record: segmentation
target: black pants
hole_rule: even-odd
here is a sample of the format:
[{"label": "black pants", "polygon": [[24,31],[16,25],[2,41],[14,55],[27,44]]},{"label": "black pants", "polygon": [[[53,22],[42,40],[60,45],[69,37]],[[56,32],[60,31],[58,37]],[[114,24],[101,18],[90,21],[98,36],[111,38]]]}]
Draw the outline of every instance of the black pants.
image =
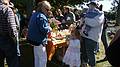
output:
[{"label": "black pants", "polygon": [[82,64],[88,63],[91,67],[95,66],[96,62],[95,55],[96,49],[98,45],[98,43],[97,42],[87,38],[82,37],[83,43],[81,45],[81,58]]},{"label": "black pants", "polygon": [[4,67],[4,61],[6,57],[6,61],[8,65],[8,67],[19,67],[19,60],[17,54],[17,46],[12,38],[8,37],[1,37],[0,35],[0,67]]}]

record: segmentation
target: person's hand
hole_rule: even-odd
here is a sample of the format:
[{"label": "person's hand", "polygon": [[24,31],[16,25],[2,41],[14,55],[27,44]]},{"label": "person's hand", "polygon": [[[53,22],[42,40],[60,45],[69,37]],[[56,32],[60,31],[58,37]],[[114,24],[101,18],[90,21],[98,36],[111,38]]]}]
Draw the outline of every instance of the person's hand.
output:
[{"label": "person's hand", "polygon": [[49,26],[50,31],[52,31],[52,28]]},{"label": "person's hand", "polygon": [[31,44],[30,44],[32,46],[36,46]]}]

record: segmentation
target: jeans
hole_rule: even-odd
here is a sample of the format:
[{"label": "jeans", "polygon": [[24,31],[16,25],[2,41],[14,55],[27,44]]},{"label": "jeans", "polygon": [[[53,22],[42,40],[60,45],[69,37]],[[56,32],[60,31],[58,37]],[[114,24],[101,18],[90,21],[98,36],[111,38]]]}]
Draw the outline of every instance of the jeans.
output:
[{"label": "jeans", "polygon": [[19,67],[19,58],[17,54],[17,46],[14,41],[13,39],[8,36],[3,36],[5,37],[1,36],[0,37],[0,67],[4,67],[4,61],[6,57],[6,61],[8,65],[8,67]]},{"label": "jeans", "polygon": [[98,43],[90,39],[82,37],[84,38],[82,38],[83,40],[83,44],[81,46],[81,50],[82,54],[80,55],[83,57],[81,57],[83,65],[85,63],[87,63],[91,66],[95,66],[96,62],[95,55],[96,49],[98,45]]}]

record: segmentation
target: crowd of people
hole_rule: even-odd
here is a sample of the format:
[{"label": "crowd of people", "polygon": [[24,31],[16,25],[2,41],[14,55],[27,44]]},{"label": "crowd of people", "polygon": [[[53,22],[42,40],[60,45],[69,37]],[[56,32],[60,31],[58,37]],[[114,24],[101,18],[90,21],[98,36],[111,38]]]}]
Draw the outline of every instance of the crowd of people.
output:
[{"label": "crowd of people", "polygon": [[[25,27],[21,28],[19,15],[17,15],[17,10],[14,6],[10,1],[11,0],[0,0],[0,67],[4,67],[4,62],[5,58],[8,65],[8,67],[20,67],[20,59],[19,41],[21,33],[20,33],[22,30],[22,34],[26,34],[23,36],[28,39],[26,40],[33,46],[34,50],[34,63],[35,67],[46,67],[47,63],[47,58],[46,47],[48,44],[48,36],[53,30],[54,29],[62,30],[65,29],[69,29],[70,33],[70,36],[68,40],[68,47],[62,61],[65,65],[67,65],[71,67],[78,67],[82,66],[83,67],[87,67],[88,65],[91,67],[95,67],[96,65],[96,54],[99,50],[99,44],[101,41],[102,40],[105,50],[106,55],[108,55],[103,59],[107,61],[107,57],[111,63],[111,59],[109,57],[109,51],[111,50],[107,50],[107,49],[109,45],[107,38],[106,30],[107,26],[107,21],[103,11],[102,12],[102,8],[103,6],[97,3],[99,2],[95,1],[92,1],[86,5],[89,7],[89,8],[81,13],[80,13],[78,9],[71,9],[71,7],[69,6],[65,6],[64,5],[63,10],[59,9],[55,9],[57,10],[53,12],[51,10],[52,7],[48,1],[43,1],[38,3],[35,10],[33,12],[29,21],[28,25]],[[114,42],[115,38],[114,38],[112,42]],[[118,42],[117,40],[117,44],[119,44]]]}]

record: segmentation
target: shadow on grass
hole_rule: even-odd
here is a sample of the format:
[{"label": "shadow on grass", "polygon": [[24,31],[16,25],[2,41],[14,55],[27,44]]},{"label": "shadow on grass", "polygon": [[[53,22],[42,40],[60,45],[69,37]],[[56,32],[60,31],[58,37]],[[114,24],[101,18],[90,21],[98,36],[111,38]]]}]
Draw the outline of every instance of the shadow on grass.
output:
[{"label": "shadow on grass", "polygon": [[106,59],[108,58],[104,58],[104,59],[96,61],[96,63],[100,63],[108,60]]}]

